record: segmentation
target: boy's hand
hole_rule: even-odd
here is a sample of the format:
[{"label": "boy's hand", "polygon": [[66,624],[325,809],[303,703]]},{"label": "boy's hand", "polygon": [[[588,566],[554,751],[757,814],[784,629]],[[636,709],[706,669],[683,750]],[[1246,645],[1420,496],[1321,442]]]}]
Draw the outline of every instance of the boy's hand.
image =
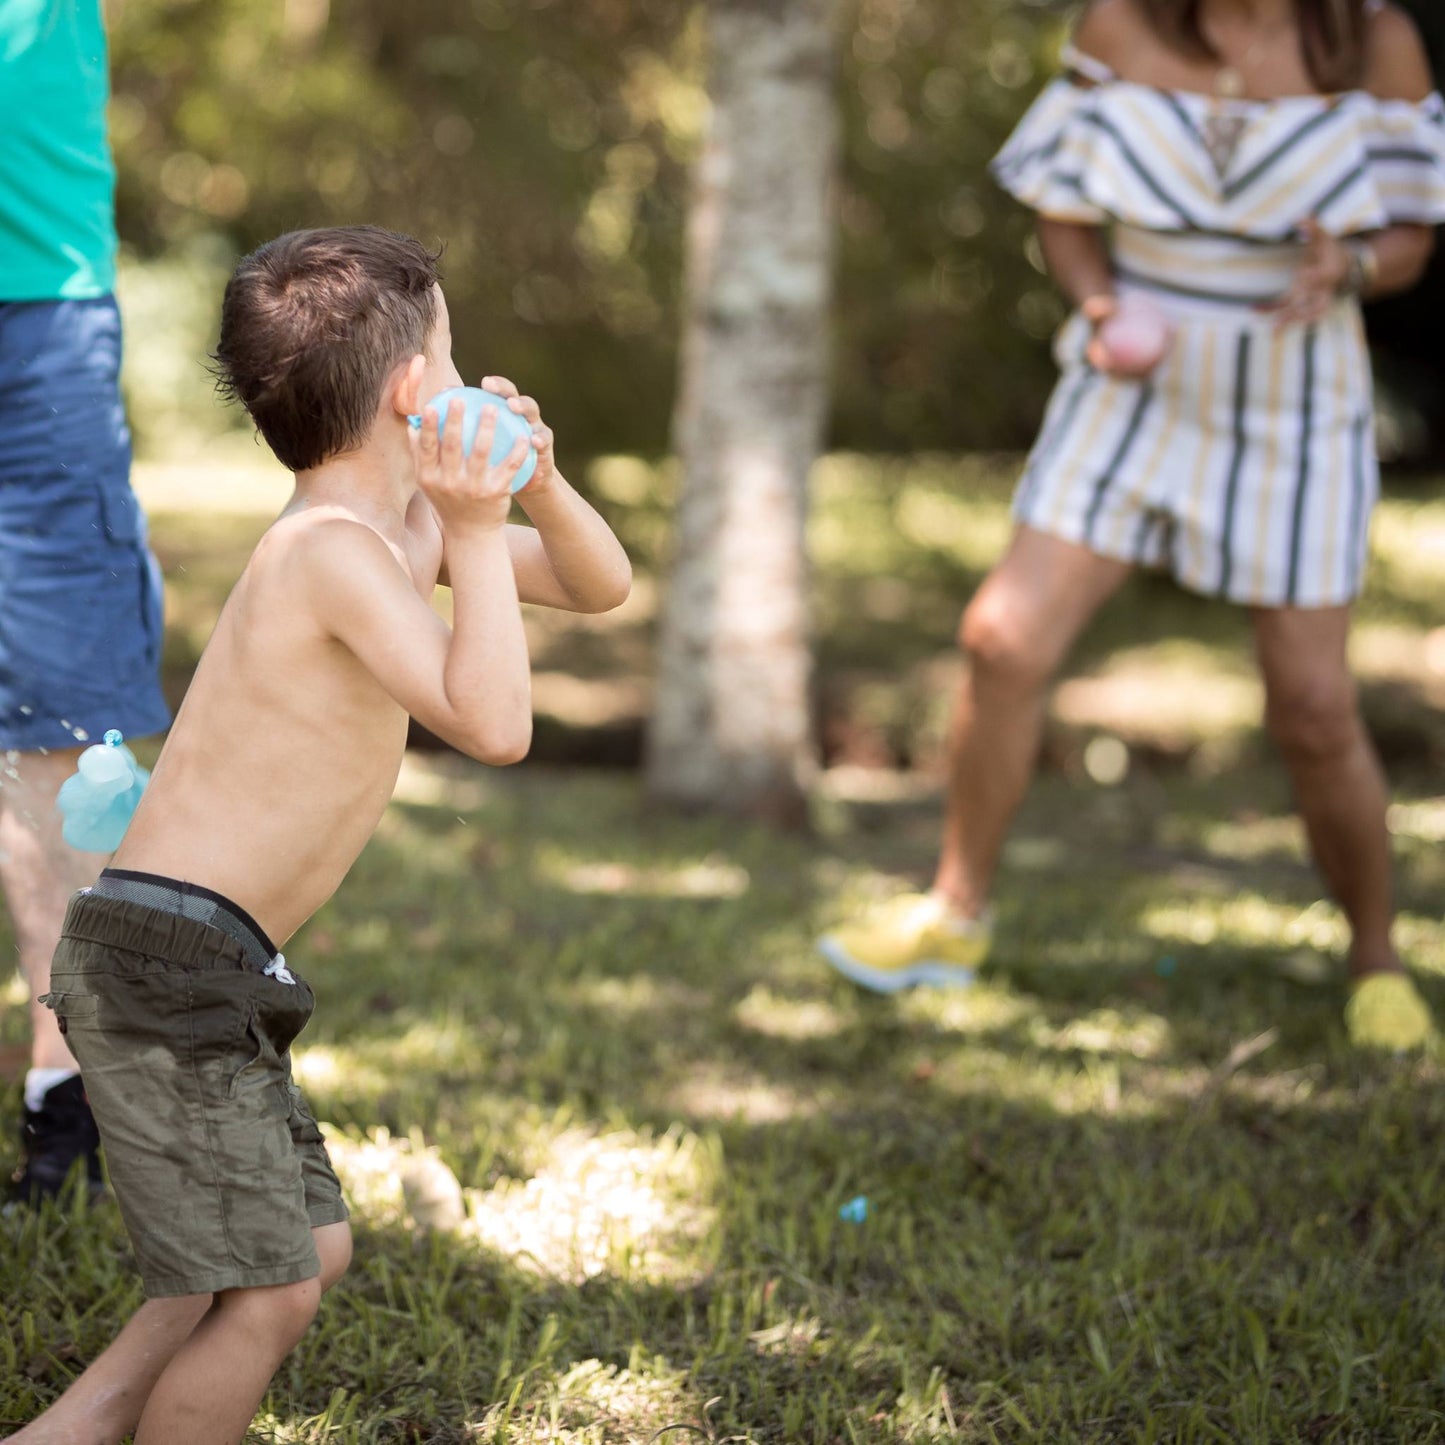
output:
[{"label": "boy's hand", "polygon": [[480,383],[482,389],[509,399],[510,410],[527,421],[531,428],[537,460],[536,470],[519,496],[523,500],[540,495],[550,488],[556,474],[553,431],[541,421],[539,404],[532,397],[521,395],[517,386],[507,378],[487,375]]},{"label": "boy's hand", "polygon": [[527,443],[519,440],[505,459],[494,467],[489,461],[496,430],[496,416],[489,409],[482,412],[469,456],[463,453],[462,440],[465,409],[461,401],[454,399],[448,406],[445,435],[440,434],[440,416],[434,407],[425,408],[420,429],[409,433],[418,484],[433,505],[445,531],[496,530],[505,525],[511,506],[510,484],[527,457]]}]

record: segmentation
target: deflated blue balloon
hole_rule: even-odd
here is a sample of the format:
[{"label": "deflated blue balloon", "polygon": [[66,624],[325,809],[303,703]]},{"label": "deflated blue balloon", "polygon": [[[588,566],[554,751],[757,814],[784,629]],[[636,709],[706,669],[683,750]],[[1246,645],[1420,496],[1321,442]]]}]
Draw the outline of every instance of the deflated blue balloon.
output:
[{"label": "deflated blue balloon", "polygon": [[86,749],[80,756],[77,772],[63,782],[56,801],[63,817],[62,837],[69,846],[89,852],[112,852],[119,846],[149,779],[149,771],[140,766],[116,729],[106,732],[103,743]]},{"label": "deflated blue balloon", "polygon": [[[454,399],[462,401],[464,407],[462,441],[464,454],[470,455],[480,420],[487,409],[493,410],[498,418],[489,462],[495,466],[504,461],[519,440],[525,439],[529,445],[529,453],[509,486],[513,493],[522,489],[535,473],[537,460],[530,422],[510,409],[507,398],[476,387],[453,387],[440,392],[427,402],[426,406],[437,410],[439,417],[439,435],[444,436],[449,405]],[[409,424],[417,430],[422,426],[422,415],[408,417]]]}]

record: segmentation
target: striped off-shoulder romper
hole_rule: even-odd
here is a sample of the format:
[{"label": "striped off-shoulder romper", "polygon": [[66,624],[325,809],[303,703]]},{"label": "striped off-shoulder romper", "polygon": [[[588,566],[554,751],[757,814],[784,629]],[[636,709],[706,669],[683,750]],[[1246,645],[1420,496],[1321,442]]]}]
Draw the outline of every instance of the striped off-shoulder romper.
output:
[{"label": "striped off-shoulder romper", "polygon": [[[1234,102],[1121,81],[1090,58],[1069,50],[1065,63],[1093,86],[1058,79],[1041,94],[994,163],[995,176],[1010,193],[1048,218],[1105,227],[1119,293],[1143,292],[1167,312],[1175,331],[1171,350],[1150,378],[1120,380],[1094,370],[1083,357],[1091,328],[1077,314],[1060,330],[1054,349],[1062,374],[1015,498],[1016,520],[1106,556],[1167,569],[1188,589],[1250,605],[1320,607],[1346,603],[1360,591],[1369,519],[1378,489],[1370,367],[1358,304],[1341,299],[1319,323],[1281,328],[1258,307],[1286,292],[1303,252],[1299,226],[1311,216],[1330,234],[1347,238],[1401,222],[1432,225],[1445,220],[1445,107],[1437,94],[1420,104],[1383,101],[1363,92]],[[1218,139],[1222,107],[1226,110],[1227,147]]]}]

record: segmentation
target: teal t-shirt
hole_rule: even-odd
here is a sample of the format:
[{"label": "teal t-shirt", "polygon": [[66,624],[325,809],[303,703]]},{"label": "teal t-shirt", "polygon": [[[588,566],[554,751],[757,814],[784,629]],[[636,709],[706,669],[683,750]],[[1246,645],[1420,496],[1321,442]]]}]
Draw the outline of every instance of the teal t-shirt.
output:
[{"label": "teal t-shirt", "polygon": [[107,136],[108,58],[99,0],[0,0],[0,301],[93,298],[112,292],[115,278],[114,169]]}]

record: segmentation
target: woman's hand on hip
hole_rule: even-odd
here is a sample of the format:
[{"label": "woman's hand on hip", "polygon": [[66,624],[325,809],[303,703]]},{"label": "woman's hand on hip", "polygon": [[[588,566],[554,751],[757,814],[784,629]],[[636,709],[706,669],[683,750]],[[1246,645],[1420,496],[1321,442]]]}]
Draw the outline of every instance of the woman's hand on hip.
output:
[{"label": "woman's hand on hip", "polygon": [[1278,301],[1260,308],[1273,315],[1278,327],[1316,323],[1325,316],[1341,296],[1350,273],[1350,251],[1344,243],[1324,231],[1316,220],[1309,218],[1300,228],[1307,247],[1289,289]]}]

